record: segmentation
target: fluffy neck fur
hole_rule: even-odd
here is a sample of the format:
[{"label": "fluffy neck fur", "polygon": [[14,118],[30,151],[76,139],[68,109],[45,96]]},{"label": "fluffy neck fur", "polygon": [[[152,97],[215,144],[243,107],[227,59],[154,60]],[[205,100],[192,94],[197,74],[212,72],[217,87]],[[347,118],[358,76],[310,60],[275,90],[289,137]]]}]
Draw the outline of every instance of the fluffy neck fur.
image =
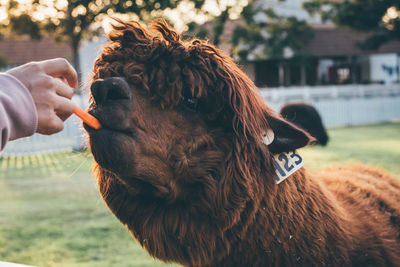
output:
[{"label": "fluffy neck fur", "polygon": [[[162,260],[178,262],[186,266],[264,266],[268,262],[274,265],[287,266],[299,264],[304,265],[320,265],[324,262],[336,266],[349,262],[349,246],[352,247],[350,234],[346,226],[348,222],[347,215],[318,181],[305,175],[305,170],[301,169],[282,183],[277,186],[258,157],[258,162],[252,161],[252,182],[244,182],[239,172],[232,166],[228,166],[226,172],[226,185],[222,182],[220,186],[231,188],[215,207],[200,207],[192,206],[188,203],[178,203],[168,207],[160,200],[142,199],[129,195],[125,188],[112,173],[98,169],[98,179],[101,193],[115,215],[129,228],[133,235],[151,255]],[[211,216],[199,216],[199,209],[209,208]],[[310,246],[319,248],[318,255],[310,253]],[[216,213],[211,212],[214,208]]]}]

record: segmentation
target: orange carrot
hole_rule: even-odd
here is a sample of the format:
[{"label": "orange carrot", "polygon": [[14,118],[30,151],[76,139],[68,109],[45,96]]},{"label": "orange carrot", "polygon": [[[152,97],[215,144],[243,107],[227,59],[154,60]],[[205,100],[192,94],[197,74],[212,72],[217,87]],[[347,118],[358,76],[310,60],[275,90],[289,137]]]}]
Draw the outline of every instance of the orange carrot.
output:
[{"label": "orange carrot", "polygon": [[102,127],[100,123],[95,117],[91,115],[87,112],[82,109],[77,105],[75,107],[74,114],[76,115],[85,123],[96,130],[98,130]]}]

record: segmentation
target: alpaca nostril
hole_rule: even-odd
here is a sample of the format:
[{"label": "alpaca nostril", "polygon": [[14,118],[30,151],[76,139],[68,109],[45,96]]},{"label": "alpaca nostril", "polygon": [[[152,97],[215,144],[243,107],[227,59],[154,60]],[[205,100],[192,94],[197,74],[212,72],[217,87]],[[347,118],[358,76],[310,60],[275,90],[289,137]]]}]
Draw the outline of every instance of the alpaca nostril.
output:
[{"label": "alpaca nostril", "polygon": [[91,86],[90,88],[92,95],[94,99],[97,104],[103,103],[105,100],[104,94],[103,91],[104,91],[103,88],[104,81],[103,79],[99,79],[95,81],[94,81]]},{"label": "alpaca nostril", "polygon": [[97,104],[102,104],[108,101],[123,100],[127,99],[129,100],[131,96],[131,93],[129,85],[123,78],[117,77],[110,78],[106,78],[105,80],[96,80],[91,86],[91,91],[94,99]]}]

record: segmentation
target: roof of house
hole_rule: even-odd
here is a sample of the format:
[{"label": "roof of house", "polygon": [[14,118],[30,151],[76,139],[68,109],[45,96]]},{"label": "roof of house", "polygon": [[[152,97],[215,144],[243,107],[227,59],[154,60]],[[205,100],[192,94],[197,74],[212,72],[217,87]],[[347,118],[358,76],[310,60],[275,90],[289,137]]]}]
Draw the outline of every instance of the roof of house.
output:
[{"label": "roof of house", "polygon": [[400,42],[393,41],[383,45],[377,50],[362,50],[357,47],[357,43],[364,40],[368,37],[367,33],[356,32],[349,29],[336,27],[327,25],[314,25],[315,33],[315,37],[310,42],[306,44],[303,50],[306,54],[310,54],[316,56],[340,56],[357,55],[381,53],[400,53]]},{"label": "roof of house", "polygon": [[[355,32],[355,31],[345,28],[339,28],[331,23],[327,23],[323,24],[313,24],[312,26],[316,32],[314,38],[307,43],[303,49],[306,54],[322,57],[344,56],[383,53],[400,53],[400,42],[390,42],[383,45],[377,50],[362,50],[357,47],[357,42],[363,41],[368,37],[368,33]],[[236,20],[234,21],[228,21],[225,26],[223,35],[221,37],[222,42],[221,42],[220,47],[224,50],[229,52],[231,48],[230,40],[232,36],[234,29],[244,23],[242,20]]]},{"label": "roof of house", "polygon": [[[377,50],[363,51],[356,46],[357,42],[364,40],[369,35],[366,33],[355,32],[349,29],[342,28],[338,28],[331,24],[322,24],[320,25],[313,25],[315,32],[315,37],[308,43],[304,46],[303,51],[308,54],[321,57],[340,56],[356,55],[382,53],[400,53],[400,42],[391,42],[382,46]],[[10,65],[20,65],[31,61],[35,61],[59,57],[63,57],[70,61],[72,60],[72,50],[70,46],[66,44],[57,44],[53,41],[47,38],[39,40],[31,40],[28,38],[20,39],[6,39],[0,40],[0,56],[6,58]],[[226,22],[224,34],[221,37],[222,42],[220,45],[224,50],[229,51],[231,50],[230,40],[234,30],[238,26],[244,22],[240,20]],[[211,24],[207,26],[211,27]]]},{"label": "roof of house", "polygon": [[40,40],[31,40],[28,38],[23,38],[21,39],[4,39],[0,40],[0,56],[6,59],[10,65],[20,65],[32,61],[36,61],[48,59],[57,57],[61,57],[65,58],[70,61],[72,60],[72,50],[70,46],[66,44],[57,44],[53,41],[47,38],[44,38]]}]

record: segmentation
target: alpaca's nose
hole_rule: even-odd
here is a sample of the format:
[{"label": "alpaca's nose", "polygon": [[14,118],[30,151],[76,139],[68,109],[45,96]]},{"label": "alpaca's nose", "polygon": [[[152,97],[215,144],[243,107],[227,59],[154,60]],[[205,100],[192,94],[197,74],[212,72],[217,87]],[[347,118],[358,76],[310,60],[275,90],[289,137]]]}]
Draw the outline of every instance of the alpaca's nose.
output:
[{"label": "alpaca's nose", "polygon": [[131,97],[131,91],[129,85],[124,78],[118,77],[110,77],[112,78],[100,79],[92,83],[91,88],[91,92],[96,104],[103,104],[108,101],[125,100],[129,100]]}]

